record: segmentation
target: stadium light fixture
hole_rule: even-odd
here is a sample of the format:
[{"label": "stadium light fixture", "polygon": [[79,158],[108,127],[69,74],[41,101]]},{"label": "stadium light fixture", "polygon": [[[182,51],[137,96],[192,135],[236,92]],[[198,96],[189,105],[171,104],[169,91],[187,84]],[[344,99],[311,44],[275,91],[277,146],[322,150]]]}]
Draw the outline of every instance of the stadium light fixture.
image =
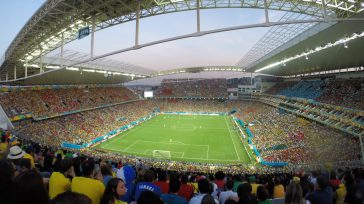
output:
[{"label": "stadium light fixture", "polygon": [[79,71],[79,68],[73,67],[66,67],[66,70],[77,71]]},{"label": "stadium light fixture", "polygon": [[107,74],[107,71],[103,70],[97,70],[94,72],[100,73]]},{"label": "stadium light fixture", "polygon": [[82,69],[82,71],[89,72],[95,73],[94,72],[96,71],[93,69]]},{"label": "stadium light fixture", "polygon": [[355,39],[364,37],[364,32],[360,32],[362,33],[353,33],[353,35],[352,36],[343,38],[336,41],[332,43],[330,42],[325,45],[321,46],[319,46],[314,49],[309,50],[300,54],[295,55],[294,57],[290,57],[280,61],[273,63],[261,68],[256,70],[255,72],[260,72],[277,66],[299,58],[304,57],[307,59],[308,57],[306,58],[307,55],[316,53],[322,50],[324,50],[338,45],[343,44],[345,48],[349,48],[348,47],[347,43]]},{"label": "stadium light fixture", "polygon": [[39,68],[39,65],[35,64],[25,64],[22,66],[27,67]]},{"label": "stadium light fixture", "polygon": [[51,69],[57,69],[61,67],[59,66],[47,65],[46,68]]}]

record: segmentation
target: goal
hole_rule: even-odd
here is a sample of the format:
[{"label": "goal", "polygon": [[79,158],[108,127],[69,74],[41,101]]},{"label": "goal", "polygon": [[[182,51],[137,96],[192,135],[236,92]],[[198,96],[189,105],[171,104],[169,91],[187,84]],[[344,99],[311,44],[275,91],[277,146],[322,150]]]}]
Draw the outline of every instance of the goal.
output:
[{"label": "goal", "polygon": [[158,150],[153,150],[153,157],[158,158],[166,159],[170,159],[171,158],[171,154],[170,151]]}]

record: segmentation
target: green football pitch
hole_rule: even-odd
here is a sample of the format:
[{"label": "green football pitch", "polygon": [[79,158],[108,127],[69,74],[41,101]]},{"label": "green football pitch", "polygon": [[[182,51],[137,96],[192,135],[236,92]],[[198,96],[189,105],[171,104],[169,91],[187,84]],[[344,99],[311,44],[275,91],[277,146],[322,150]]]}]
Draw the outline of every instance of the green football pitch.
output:
[{"label": "green football pitch", "polygon": [[97,148],[112,152],[117,152],[123,154],[134,155],[144,157],[168,159],[172,160],[209,163],[218,163],[249,164],[254,159],[247,154],[253,155],[246,142],[242,143],[238,131],[234,126],[233,120],[228,116],[183,115],[165,115],[161,114],[123,133],[96,146]]}]

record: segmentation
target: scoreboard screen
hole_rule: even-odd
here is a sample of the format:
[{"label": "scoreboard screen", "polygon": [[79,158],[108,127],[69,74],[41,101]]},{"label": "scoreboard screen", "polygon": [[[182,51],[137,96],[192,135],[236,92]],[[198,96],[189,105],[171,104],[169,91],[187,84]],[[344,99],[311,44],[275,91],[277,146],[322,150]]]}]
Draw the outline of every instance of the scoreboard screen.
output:
[{"label": "scoreboard screen", "polygon": [[144,98],[152,98],[153,96],[153,91],[145,91],[144,94]]}]

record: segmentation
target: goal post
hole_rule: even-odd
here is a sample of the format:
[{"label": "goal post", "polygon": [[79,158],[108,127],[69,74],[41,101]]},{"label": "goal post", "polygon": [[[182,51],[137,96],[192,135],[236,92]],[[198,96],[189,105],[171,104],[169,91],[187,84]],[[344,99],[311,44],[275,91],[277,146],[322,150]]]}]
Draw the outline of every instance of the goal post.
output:
[{"label": "goal post", "polygon": [[153,150],[152,155],[154,158],[170,159],[171,157],[171,153],[170,151],[160,150]]}]

